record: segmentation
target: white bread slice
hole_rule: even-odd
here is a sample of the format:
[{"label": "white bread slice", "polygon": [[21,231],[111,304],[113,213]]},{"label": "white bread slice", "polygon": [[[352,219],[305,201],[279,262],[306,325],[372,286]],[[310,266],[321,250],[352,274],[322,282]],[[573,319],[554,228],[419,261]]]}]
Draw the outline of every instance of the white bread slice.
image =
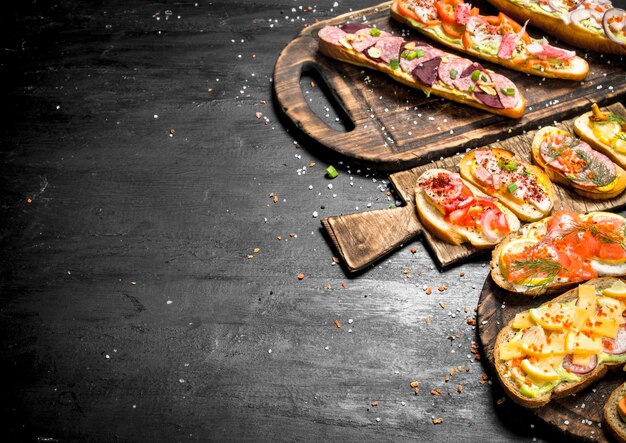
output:
[{"label": "white bread slice", "polygon": [[[341,45],[335,45],[320,39],[319,45],[319,49],[321,53],[329,57],[355,65],[373,69],[385,73],[395,80],[412,88],[421,90],[427,95],[432,94],[450,100],[477,108],[490,113],[505,116],[511,118],[520,118],[525,112],[526,100],[518,89],[518,105],[514,108],[497,109],[489,107],[480,102],[469,93],[465,93],[457,90],[453,90],[441,85],[440,82],[435,82],[431,88],[420,83],[409,73],[405,72],[400,69],[393,70],[390,66],[377,63],[352,48],[347,48]],[[485,70],[488,73],[493,71]]]},{"label": "white bread slice", "polygon": [[[541,396],[534,398],[528,398],[520,394],[518,389],[512,381],[505,377],[506,367],[503,361],[499,358],[501,346],[508,341],[513,338],[517,331],[512,328],[513,319],[498,334],[494,348],[494,360],[498,378],[505,391],[513,401],[528,408],[538,408],[544,406],[553,399],[557,399],[565,397],[575,393],[597,382],[610,370],[619,368],[624,366],[624,363],[604,363],[598,364],[594,370],[587,374],[580,376],[581,380],[577,382],[561,382],[551,391]],[[609,277],[600,278],[591,280],[585,284],[593,285],[599,290],[609,287],[619,279]],[[567,302],[578,298],[578,286],[553,299],[552,302]]]},{"label": "white bread slice", "polygon": [[604,424],[603,428],[617,441],[621,443],[626,443],[626,423],[621,418],[616,407],[619,401],[626,393],[626,382],[613,391],[604,406]]},{"label": "white bread slice", "polygon": [[589,31],[584,27],[573,22],[566,24],[558,17],[545,13],[537,12],[516,3],[506,0],[488,0],[492,5],[512,18],[520,22],[530,21],[530,25],[539,28],[562,41],[577,47],[603,53],[626,55],[626,47],[619,44],[609,39],[603,34],[597,34]]},{"label": "white bread slice", "polygon": [[401,23],[405,23],[421,32],[440,43],[459,51],[490,62],[504,66],[510,69],[543,77],[556,78],[578,81],[583,80],[589,72],[589,64],[582,58],[578,56],[571,60],[568,69],[543,68],[542,70],[534,69],[526,69],[525,63],[517,64],[509,60],[490,55],[472,48],[465,48],[462,43],[457,43],[451,40],[440,38],[438,34],[425,26],[414,27],[415,22],[401,14],[397,6],[398,0],[394,0],[391,7],[391,17]]},{"label": "white bread slice", "polygon": [[533,139],[532,146],[532,157],[535,163],[544,169],[545,172],[552,181],[563,185],[570,188],[576,193],[582,196],[590,199],[601,200],[613,198],[622,193],[626,187],[626,171],[615,163],[617,182],[610,190],[605,191],[595,188],[589,188],[577,186],[576,183],[569,180],[559,171],[547,165],[541,154],[540,148],[542,140],[545,138],[546,134],[559,128],[551,126],[546,126],[539,130]]},{"label": "white bread slice", "polygon": [[[487,248],[492,247],[502,239],[500,238],[496,241],[490,241],[484,234],[480,228],[474,228],[457,226],[450,223],[445,220],[443,214],[435,207],[428,200],[419,184],[428,178],[438,174],[441,172],[450,173],[449,171],[442,169],[431,169],[422,174],[418,180],[418,185],[415,190],[416,204],[418,215],[422,223],[431,234],[444,241],[451,244],[456,245],[469,242],[472,245],[479,248]],[[505,213],[509,227],[513,231],[517,231],[520,227],[520,223],[515,214],[498,202],[494,202],[496,206]],[[471,189],[475,196],[484,197],[490,197],[485,194],[469,183],[464,183]]]},{"label": "white bread slice", "polygon": [[588,112],[576,118],[574,125],[574,129],[577,135],[595,149],[607,156],[614,162],[622,168],[626,168],[626,154],[622,154],[616,151],[610,146],[597,139],[593,132],[592,127],[590,124],[590,118],[593,114],[593,112]]},{"label": "white bread slice", "polygon": [[[544,211],[541,210],[529,202],[522,201],[522,202],[513,199],[510,193],[502,190],[496,192],[493,196],[497,198],[500,202],[512,211],[521,221],[537,221],[547,216],[552,209],[555,199],[555,193],[553,185],[548,177],[541,168],[522,161],[517,158],[507,150],[494,148],[491,150],[497,157],[515,161],[518,165],[522,165],[533,174],[533,179],[537,180],[540,186],[546,193],[551,203],[548,209]],[[472,150],[465,155],[461,160],[460,165],[460,173],[462,178],[479,188],[483,192],[487,192],[485,188],[471,172],[471,167],[475,160],[475,154],[476,150]]]}]

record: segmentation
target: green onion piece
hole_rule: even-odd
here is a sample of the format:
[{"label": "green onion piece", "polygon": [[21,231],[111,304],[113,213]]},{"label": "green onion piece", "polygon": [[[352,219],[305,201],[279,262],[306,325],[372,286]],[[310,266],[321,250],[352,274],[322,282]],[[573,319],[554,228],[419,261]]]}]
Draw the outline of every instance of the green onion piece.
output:
[{"label": "green onion piece", "polygon": [[373,36],[380,36],[381,32],[381,31],[376,28],[371,28],[370,31],[370,35]]},{"label": "green onion piece", "polygon": [[488,80],[488,79],[485,75],[481,75],[481,79],[483,82],[487,82]]},{"label": "green onion piece", "polygon": [[425,53],[424,50],[420,49],[418,49],[414,51],[416,55],[416,57],[420,58],[424,56]]},{"label": "green onion piece", "polygon": [[397,58],[392,58],[390,61],[390,65],[391,69],[395,70],[399,68],[399,59]]},{"label": "green onion piece", "polygon": [[450,77],[452,80],[456,79],[458,72],[457,70],[453,69],[451,70],[450,71]]},{"label": "green onion piece", "polygon": [[404,50],[400,55],[401,58],[407,59],[410,54],[410,51],[406,50]]},{"label": "green onion piece", "polygon": [[480,70],[474,70],[471,75],[471,80],[475,82],[479,79],[480,74]]},{"label": "green onion piece", "polygon": [[503,94],[507,96],[511,96],[515,95],[515,91],[516,92],[514,88],[510,88],[504,89],[505,88],[500,88],[500,90]]},{"label": "green onion piece", "polygon": [[333,179],[337,177],[338,175],[338,173],[334,166],[330,165],[326,168],[326,170],[325,171],[328,177],[329,177]]},{"label": "green onion piece", "polygon": [[512,183],[507,186],[507,189],[510,194],[511,193],[515,192],[518,188],[518,185],[516,183]]},{"label": "green onion piece", "polygon": [[475,86],[471,85],[473,86],[470,86],[468,90],[470,91],[468,92],[474,92],[475,88]]},{"label": "green onion piece", "polygon": [[509,162],[505,164],[503,169],[510,172],[515,171],[518,169],[518,165],[517,164],[514,160],[510,160]]}]

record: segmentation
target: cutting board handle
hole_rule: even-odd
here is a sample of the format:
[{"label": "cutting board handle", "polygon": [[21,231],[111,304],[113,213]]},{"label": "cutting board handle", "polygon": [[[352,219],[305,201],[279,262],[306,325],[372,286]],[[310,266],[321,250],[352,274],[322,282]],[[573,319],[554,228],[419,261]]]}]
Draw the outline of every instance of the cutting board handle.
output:
[{"label": "cutting board handle", "polygon": [[413,205],[408,205],[403,207],[328,217],[320,221],[330,236],[337,250],[349,271],[353,272],[361,270],[375,262],[411,239],[422,231],[422,226],[417,219]]},{"label": "cutting board handle", "polygon": [[[309,34],[303,34],[285,47],[278,58],[275,66],[273,83],[277,101],[281,104],[283,112],[289,117],[300,130],[327,147],[341,153],[346,154],[362,145],[363,152],[355,157],[367,160],[371,160],[368,155],[369,146],[372,140],[379,141],[381,145],[385,142],[382,135],[373,124],[362,124],[370,118],[359,99],[354,95],[352,89],[344,77],[319,61],[317,57],[325,57],[318,53],[318,47],[317,32]],[[354,129],[347,131],[340,131],[332,128],[311,110],[303,93],[300,83],[303,72],[315,70],[326,84],[334,99],[339,105],[350,120]],[[338,70],[342,63],[337,62]]]}]

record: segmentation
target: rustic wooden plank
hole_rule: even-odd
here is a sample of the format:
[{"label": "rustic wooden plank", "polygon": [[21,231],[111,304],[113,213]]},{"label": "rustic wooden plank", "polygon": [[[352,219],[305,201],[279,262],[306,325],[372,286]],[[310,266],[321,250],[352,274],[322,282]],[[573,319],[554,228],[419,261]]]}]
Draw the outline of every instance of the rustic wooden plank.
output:
[{"label": "rustic wooden plank", "polygon": [[[421,226],[414,205],[414,193],[416,180],[424,172],[433,168],[441,168],[458,172],[458,164],[461,158],[460,153],[428,164],[392,174],[390,179],[405,206],[403,210],[395,209],[330,217],[323,219],[322,223],[330,234],[334,245],[350,271],[361,270],[387,254],[417,234],[423,233],[426,243],[441,266],[448,266],[485,251],[467,244],[451,245],[433,236]],[[610,200],[588,200],[561,185],[555,184],[556,196],[554,210],[563,208],[581,212],[616,210],[626,206],[626,192]],[[533,131],[485,146],[509,150],[522,160],[532,163],[531,147],[533,138],[537,131]],[[626,117],[626,108],[619,102],[605,108],[610,111]],[[558,123],[557,126],[572,132],[574,118]],[[398,232],[393,238],[389,237],[388,231]],[[367,233],[367,235],[354,236],[352,232]],[[350,224],[349,230],[346,223]]]},{"label": "rustic wooden plank", "polygon": [[[420,92],[404,86],[373,70],[357,67],[319,55],[317,31],[325,26],[364,20],[397,35],[408,31],[389,17],[389,1],[378,5],[319,22],[302,30],[282,51],[276,63],[274,74],[274,87],[277,99],[283,111],[300,130],[323,145],[344,155],[375,164],[379,168],[396,170],[408,168],[451,155],[469,147],[476,147],[494,142],[502,137],[521,134],[541,124],[546,124],[559,115],[565,118],[584,111],[592,101],[607,105],[623,98],[626,93],[626,78],[616,56],[614,63],[598,54],[584,54],[590,65],[590,72],[584,82],[576,82],[532,76],[486,63],[493,70],[504,73],[514,81],[524,93],[528,103],[525,115],[520,120],[512,120],[434,97],[428,99]],[[299,84],[300,74],[303,69],[314,69],[320,71],[332,94],[351,120],[355,129],[345,132],[331,130],[324,121],[309,109]],[[414,30],[407,35],[425,38]]]}]

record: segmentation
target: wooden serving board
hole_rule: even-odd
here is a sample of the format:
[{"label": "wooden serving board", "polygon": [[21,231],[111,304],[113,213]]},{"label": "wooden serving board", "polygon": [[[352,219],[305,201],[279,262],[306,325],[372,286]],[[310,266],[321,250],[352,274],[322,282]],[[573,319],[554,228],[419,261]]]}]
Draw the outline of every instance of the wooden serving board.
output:
[{"label": "wooden serving board", "polygon": [[[390,175],[390,180],[405,205],[398,208],[380,210],[328,217],[321,220],[339,254],[343,259],[347,269],[352,272],[362,270],[422,232],[440,266],[446,266],[467,258],[482,251],[468,244],[457,246],[446,243],[431,235],[421,224],[418,218],[414,202],[414,191],[417,178],[425,171],[435,168],[441,168],[457,172],[461,154]],[[579,196],[565,187],[555,184],[557,200],[554,206],[554,210],[565,208],[580,212],[614,210],[626,206],[626,192],[610,200],[590,200]],[[531,146],[536,130],[485,146],[500,148],[508,150],[524,161],[531,163]],[[626,109],[620,102],[605,108],[626,118]],[[556,125],[572,132],[574,118]]]},{"label": "wooden serving board", "polygon": [[[499,415],[532,415],[550,428],[566,437],[573,438],[584,441],[607,442],[608,438],[599,424],[603,418],[603,407],[611,392],[626,380],[624,372],[619,369],[608,374],[595,385],[569,397],[553,401],[539,409],[529,410],[520,406],[509,400],[497,403]],[[478,334],[484,357],[482,361],[492,380],[497,399],[505,397],[504,391],[498,383],[493,352],[498,333],[519,312],[536,307],[557,296],[555,295],[536,297],[524,296],[511,293],[500,288],[488,277],[481,291],[477,312]]]},{"label": "wooden serving board", "polygon": [[[616,56],[604,56],[591,53],[585,54],[590,65],[590,71],[584,82],[540,78],[481,61],[487,67],[508,76],[517,84],[527,100],[526,114],[519,120],[508,119],[433,96],[428,98],[420,91],[409,88],[374,70],[357,67],[325,57],[318,52],[318,31],[325,26],[364,21],[397,35],[408,29],[390,18],[389,9],[390,1],[375,6],[326,20],[305,28],[284,48],[276,63],[273,82],[276,98],[287,117],[305,134],[323,145],[344,155],[374,164],[379,169],[396,170],[409,168],[444,156],[448,156],[468,147],[475,147],[491,143],[510,130],[509,135],[521,134],[525,130],[554,120],[556,115],[563,119],[586,111],[591,100],[603,105],[615,102],[626,96],[626,78],[623,60]],[[311,111],[300,86],[301,73],[314,70],[318,72],[334,97],[352,123],[354,129],[346,132],[333,130],[326,122]],[[451,51],[413,30],[408,35],[420,38],[447,51]],[[480,0],[476,3],[486,14],[494,8]],[[530,30],[533,36],[540,37],[544,34]]]}]

